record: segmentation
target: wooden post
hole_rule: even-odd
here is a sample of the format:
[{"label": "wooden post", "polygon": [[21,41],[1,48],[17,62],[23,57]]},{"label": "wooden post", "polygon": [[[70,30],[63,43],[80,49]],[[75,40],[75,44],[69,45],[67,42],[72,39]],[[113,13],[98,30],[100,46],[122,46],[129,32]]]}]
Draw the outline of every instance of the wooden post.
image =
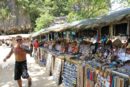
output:
[{"label": "wooden post", "polygon": [[51,40],[53,40],[53,33],[49,33],[51,34]]},{"label": "wooden post", "polygon": [[97,30],[98,38],[97,37],[97,42],[99,42],[101,38],[101,30],[100,26]]},{"label": "wooden post", "polygon": [[128,20],[127,23],[127,29],[126,33],[128,36],[129,38],[130,34],[130,20]]},{"label": "wooden post", "polygon": [[112,23],[109,27],[110,38],[114,37],[113,36],[113,33],[114,29],[113,31],[113,26]]},{"label": "wooden post", "polygon": [[71,40],[69,38],[71,37],[69,37],[70,35],[69,36],[70,32],[66,32],[67,35],[66,36],[67,40]]},{"label": "wooden post", "polygon": [[49,40],[49,33],[48,35],[48,42]]}]

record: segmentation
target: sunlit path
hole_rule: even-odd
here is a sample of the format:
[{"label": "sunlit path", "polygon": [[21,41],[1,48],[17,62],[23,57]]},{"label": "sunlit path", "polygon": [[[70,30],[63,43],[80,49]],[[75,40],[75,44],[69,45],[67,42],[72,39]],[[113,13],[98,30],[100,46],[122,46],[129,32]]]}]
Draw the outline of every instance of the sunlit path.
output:
[{"label": "sunlit path", "polygon": [[[6,63],[3,63],[2,59],[3,61],[3,59],[9,51],[10,48],[0,47],[0,51],[3,53],[0,53],[0,87],[18,87],[16,81],[14,81],[14,76],[13,78],[14,72],[14,56],[12,56],[9,60],[8,59]],[[33,58],[29,58],[31,57],[28,55],[27,55],[28,57],[27,62],[28,60],[28,65],[29,73],[32,78],[33,83],[32,86],[33,87],[57,87],[53,81],[52,82],[52,77],[47,77],[45,73],[45,69],[44,67],[40,67],[37,63],[36,65],[35,62]],[[27,81],[25,80],[23,80],[23,87],[27,87]]]}]

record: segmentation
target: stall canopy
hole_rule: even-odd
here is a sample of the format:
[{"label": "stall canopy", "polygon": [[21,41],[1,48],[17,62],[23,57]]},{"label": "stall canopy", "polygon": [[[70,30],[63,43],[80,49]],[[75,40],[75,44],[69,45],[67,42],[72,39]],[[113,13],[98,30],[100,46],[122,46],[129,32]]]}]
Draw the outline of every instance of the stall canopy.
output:
[{"label": "stall canopy", "polygon": [[98,26],[102,27],[113,23],[114,24],[122,20],[124,20],[130,17],[130,8],[126,8],[121,10],[113,12],[112,12],[106,15],[91,19],[87,19],[79,21],[77,21],[70,24],[75,25],[72,27],[78,29],[85,28],[87,29],[88,28],[98,27]]},{"label": "stall canopy", "polygon": [[56,25],[46,28],[42,29],[39,31],[32,34],[32,37],[37,37],[39,35],[51,32],[57,32],[62,31],[66,29],[69,29],[70,28],[70,24],[66,23],[64,24],[60,24]]},{"label": "stall canopy", "polygon": [[40,33],[45,31],[45,29],[40,29],[42,30],[32,33],[31,37],[36,37],[40,35]]},{"label": "stall canopy", "polygon": [[128,19],[130,16],[130,8],[126,8],[118,11],[112,12],[109,13],[109,14],[102,16],[101,16],[94,18],[86,19],[78,21],[73,22],[71,23],[67,23],[58,25],[52,26],[48,28],[46,28],[32,34],[32,37],[35,37],[41,34],[43,34],[51,32],[57,32],[66,30],[70,29],[77,30],[82,29],[86,29],[90,28],[99,27],[99,26],[101,27],[106,26],[113,23],[113,24],[119,22],[119,21]]}]

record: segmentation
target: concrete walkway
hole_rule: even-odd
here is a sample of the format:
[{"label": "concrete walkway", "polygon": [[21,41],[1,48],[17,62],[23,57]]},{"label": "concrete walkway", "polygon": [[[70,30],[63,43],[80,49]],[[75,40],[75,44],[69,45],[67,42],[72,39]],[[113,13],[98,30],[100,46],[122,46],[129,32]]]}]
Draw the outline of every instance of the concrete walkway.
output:
[{"label": "concrete walkway", "polygon": [[[13,78],[14,74],[14,60],[15,62],[14,58],[14,55],[12,55],[12,57],[8,60],[6,61],[8,62],[3,63],[2,59],[3,61],[3,59],[8,53],[10,49],[11,48],[0,47],[0,51],[3,53],[0,53],[0,87],[18,87],[16,81],[14,81],[14,76]],[[33,81],[32,87],[57,87],[55,83],[52,79],[52,77],[48,77],[45,72],[45,67],[41,67],[37,64],[35,62],[33,58],[31,58],[28,54],[27,57],[29,73],[32,78],[32,83]],[[27,87],[27,80],[23,79],[23,87]]]}]

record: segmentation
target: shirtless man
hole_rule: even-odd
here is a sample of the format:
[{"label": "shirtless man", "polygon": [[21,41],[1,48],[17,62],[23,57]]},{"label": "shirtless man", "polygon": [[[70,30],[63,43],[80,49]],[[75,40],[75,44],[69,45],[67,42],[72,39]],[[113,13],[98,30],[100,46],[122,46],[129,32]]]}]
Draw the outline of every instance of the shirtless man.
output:
[{"label": "shirtless man", "polygon": [[13,53],[15,54],[15,61],[16,59],[15,63],[15,67],[14,74],[15,72],[14,79],[17,80],[18,84],[19,87],[22,87],[22,82],[21,77],[22,75],[22,78],[27,79],[28,79],[28,87],[31,87],[31,77],[29,76],[27,67],[26,54],[30,52],[26,50],[27,49],[22,48],[22,37],[21,36],[17,36],[16,39],[17,43],[15,47],[12,48],[9,54],[5,57],[3,61],[6,62],[7,59],[10,58]]}]

